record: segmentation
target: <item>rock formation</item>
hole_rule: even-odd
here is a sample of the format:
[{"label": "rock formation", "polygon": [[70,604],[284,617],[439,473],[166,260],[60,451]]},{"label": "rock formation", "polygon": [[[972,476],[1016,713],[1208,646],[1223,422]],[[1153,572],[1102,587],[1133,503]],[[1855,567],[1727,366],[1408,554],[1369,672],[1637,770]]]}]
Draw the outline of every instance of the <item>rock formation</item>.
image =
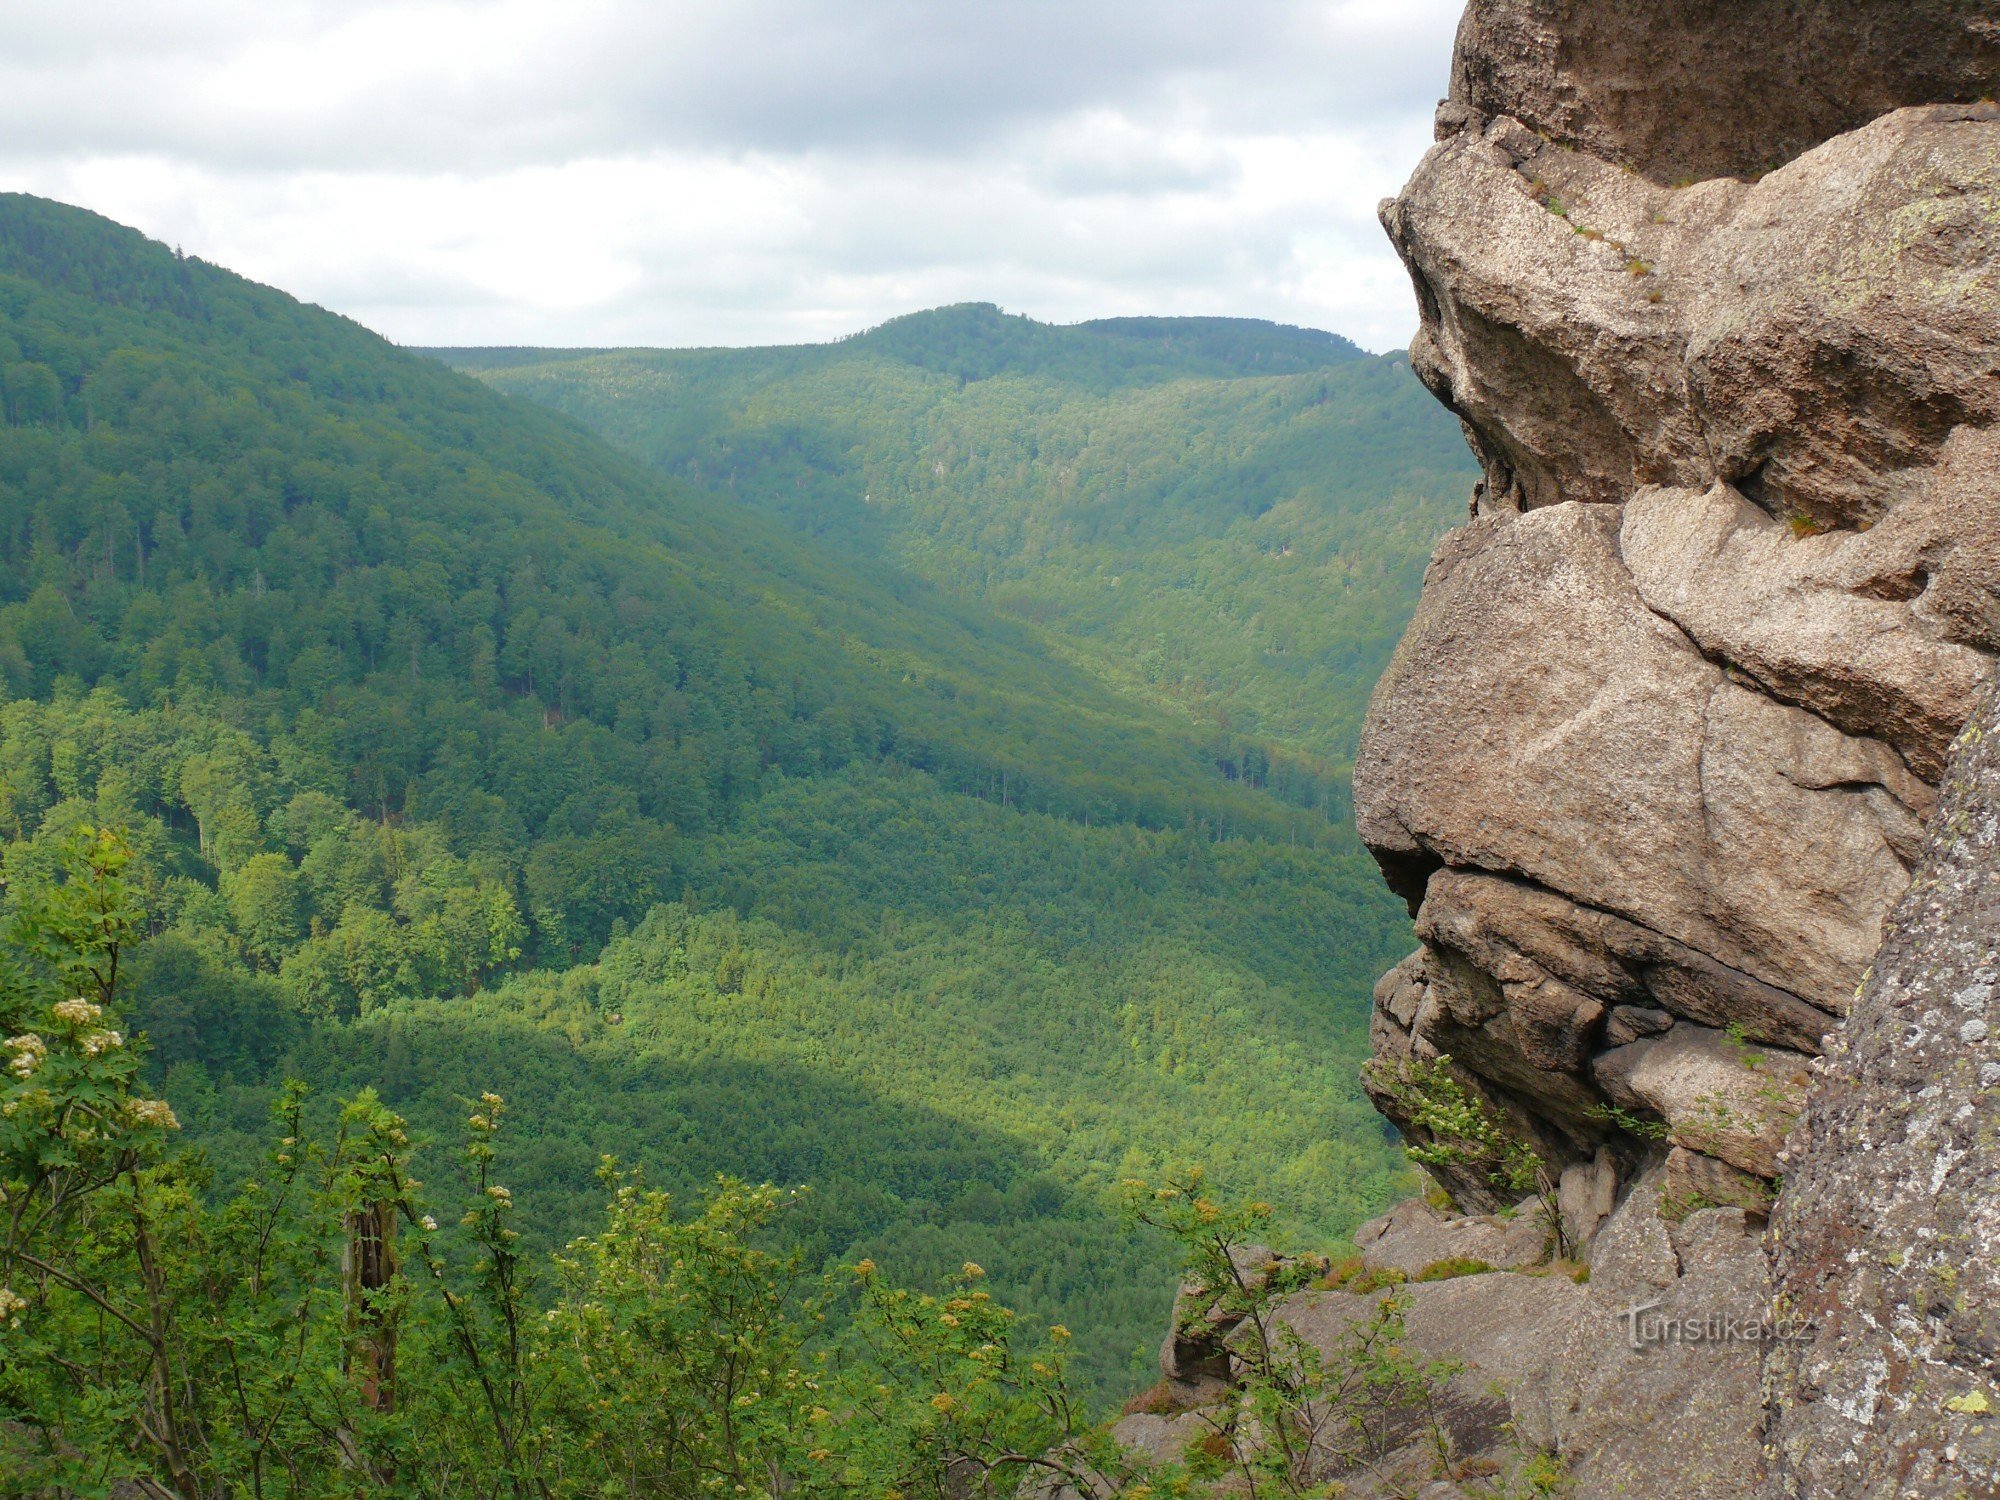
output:
[{"label": "rock formation", "polygon": [[1781,1303],[1812,1329],[1770,1360],[1772,1485],[1796,1495],[2000,1494],[1999,1092],[1999,752],[1954,738],[1988,699],[2000,646],[2000,19],[1996,0],[1472,0],[1433,148],[1382,220],[1412,273],[1423,319],[1411,363],[1461,422],[1484,470],[1469,523],[1438,547],[1415,619],[1374,700],[1355,772],[1357,821],[1391,885],[1410,902],[1422,947],[1377,987],[1370,1089],[1462,1211],[1489,1218],[1520,1194],[1498,1155],[1446,1151],[1422,1089],[1445,1088],[1532,1152],[1572,1243],[1594,1263],[1589,1305],[1560,1312],[1592,1354],[1510,1397],[1516,1423],[1536,1400],[1584,1495],[1751,1494],[1762,1445],[1762,1411],[1737,1349],[1605,1352],[1607,1297],[1651,1295],[1693,1309],[1768,1295],[1761,1226],[1782,1172],[1774,1261]]},{"label": "rock formation", "polygon": [[1822,142],[1911,103],[1976,100],[1990,95],[2000,70],[2000,18],[1985,0],[1650,0],[1645,4],[1611,5],[1599,0],[1474,0],[1462,23],[1452,72],[1452,103],[1483,117],[1511,116],[1551,140],[1668,184],[1770,171]]},{"label": "rock formation", "polygon": [[[1466,18],[1438,142],[1383,219],[1415,279],[1424,318],[1412,364],[1461,419],[1485,470],[1470,523],[1438,548],[1416,617],[1377,694],[1354,776],[1360,831],[1416,914],[1423,949],[1380,987],[1375,1036],[1383,1059],[1449,1057],[1460,1076],[1556,1169],[1609,1154],[1628,1177],[1659,1130],[1694,1174],[1738,1201],[1747,1180],[1768,1179],[1821,1043],[1843,1014],[1909,881],[1949,744],[1991,680],[2000,639],[2000,108],[1981,100],[2000,77],[2000,11],[1947,0],[1615,7],[1599,0],[1476,0]],[[1498,1190],[1466,1179],[1447,1184],[1472,1208],[1497,1207]],[[1377,1086],[1384,1110],[1408,1125],[1408,1102]],[[1783,163],[1755,182],[1714,174]],[[1789,44],[1751,46],[1758,27]],[[1812,86],[1774,87],[1788,69]]]},{"label": "rock formation", "polygon": [[[1424,1500],[1469,1500],[1535,1492],[1524,1476],[1536,1456],[1560,1455],[1558,1494],[1686,1500],[1740,1500],[1761,1459],[1754,1415],[1759,1401],[1760,1344],[1716,1339],[1710,1330],[1723,1318],[1739,1329],[1766,1326],[1769,1299],[1765,1260],[1741,1207],[1713,1207],[1662,1217],[1668,1174],[1657,1167],[1636,1184],[1596,1233],[1587,1278],[1577,1266],[1548,1260],[1544,1227],[1531,1203],[1503,1216],[1450,1216],[1415,1201],[1360,1229],[1358,1263],[1285,1296],[1268,1313],[1272,1343],[1296,1336],[1333,1370],[1356,1362],[1355,1335],[1391,1296],[1400,1308],[1399,1347],[1442,1373],[1429,1395],[1368,1410],[1361,1424],[1380,1439],[1357,1452],[1345,1423],[1319,1435],[1297,1478],[1353,1500],[1421,1495]],[[1239,1451],[1255,1449],[1261,1430],[1234,1405],[1248,1328],[1240,1321],[1218,1325],[1183,1288],[1154,1400],[1113,1429],[1122,1446],[1155,1462],[1173,1460],[1227,1432]]]},{"label": "rock formation", "polygon": [[2000,702],[1969,725],[1932,832],[1930,850],[1855,1006],[1829,1049],[1792,1151],[1772,1237],[1782,1312],[1811,1334],[1779,1345],[1771,1363],[1773,1491],[1789,1497],[2000,1494],[2000,1192],[1994,1176],[2000,1152]]}]

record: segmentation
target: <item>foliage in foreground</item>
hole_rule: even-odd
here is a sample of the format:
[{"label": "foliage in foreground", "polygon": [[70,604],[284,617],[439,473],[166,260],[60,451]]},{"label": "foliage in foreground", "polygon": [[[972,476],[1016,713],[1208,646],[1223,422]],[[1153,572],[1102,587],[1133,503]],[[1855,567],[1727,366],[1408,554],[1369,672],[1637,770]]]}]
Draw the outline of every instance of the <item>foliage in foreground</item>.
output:
[{"label": "foliage in foreground", "polygon": [[1243,1397],[1214,1420],[1218,1444],[1149,1470],[1085,1422],[1067,1376],[1067,1328],[1027,1338],[969,1262],[940,1294],[918,1294],[888,1286],[871,1261],[817,1275],[772,1237],[799,1194],[722,1179],[689,1208],[606,1159],[600,1175],[609,1195],[601,1226],[539,1266],[522,1249],[514,1196],[498,1170],[505,1101],[490,1092],[471,1102],[454,1186],[432,1191],[413,1177],[406,1124],[366,1089],[321,1133],[298,1084],[277,1105],[277,1137],[255,1178],[217,1204],[168,1104],[144,1091],[136,1047],[119,1028],[121,968],[140,919],[119,836],[83,828],[67,851],[68,876],[16,913],[0,978],[0,1215],[0,1494],[101,1496],[122,1483],[158,1497],[393,1495],[452,1497],[1015,1494],[1189,1493],[1218,1481],[1293,1495],[1399,1441],[1440,1374],[1402,1352],[1399,1302],[1389,1297],[1331,1354],[1284,1331],[1271,1316],[1296,1277],[1244,1278],[1240,1251],[1271,1210],[1218,1207],[1193,1177],[1153,1190],[1135,1182],[1137,1216],[1181,1243],[1187,1276],[1245,1322]]},{"label": "foliage in foreground", "polygon": [[[490,1093],[473,1103],[455,1192],[431,1195],[411,1174],[405,1124],[366,1090],[347,1105],[329,1136],[315,1136],[299,1085],[283,1095],[277,1140],[257,1177],[219,1207],[208,1203],[196,1157],[173,1150],[174,1112],[141,1088],[135,1048],[115,1026],[120,964],[138,921],[117,836],[88,831],[73,849],[75,868],[9,934],[1,1111],[0,1481],[10,1493],[100,1494],[121,1480],[186,1500],[234,1494],[556,1495],[935,1492],[967,1464],[995,1478],[1065,1464],[1074,1418],[1063,1377],[1065,1329],[1027,1350],[969,1263],[946,1299],[887,1290],[864,1261],[842,1282],[763,1246],[793,1194],[723,1180],[685,1217],[668,1196],[607,1161],[605,1222],[537,1276],[520,1250],[512,1192],[496,1174],[504,1101]],[[824,1334],[836,1304],[847,1304],[839,1340]]]},{"label": "foliage in foreground", "polygon": [[361,817],[281,734],[262,741],[184,703],[134,710],[103,689],[0,705],[0,922],[60,876],[62,853],[79,826],[120,827],[134,850],[124,875],[144,909],[143,938],[125,958],[151,1071],[225,1192],[256,1170],[277,1088],[287,1076],[313,1080],[321,1109],[372,1085],[427,1143],[451,1138],[465,1098],[497,1083],[516,1106],[509,1157],[525,1242],[540,1253],[596,1225],[601,1205],[594,1164],[610,1152],[682,1195],[725,1175],[813,1187],[776,1230],[817,1268],[869,1255],[926,1285],[969,1258],[989,1267],[993,1292],[1032,1320],[1078,1328],[1072,1373],[1097,1402],[1117,1399],[1152,1357],[1172,1266],[1161,1238],[1123,1231],[1115,1183],[1190,1159],[1279,1204],[1292,1231],[1327,1240],[1381,1210],[1402,1185],[1356,1077],[1371,976],[1400,954],[1402,937],[1377,919],[1384,895],[1364,855],[1067,820],[949,794],[923,773],[861,766],[777,784],[659,871],[602,854],[592,878],[634,917],[591,963],[570,964],[531,941],[514,964],[481,968],[518,913],[537,932],[552,922],[537,844],[524,860],[465,846],[451,824]]}]

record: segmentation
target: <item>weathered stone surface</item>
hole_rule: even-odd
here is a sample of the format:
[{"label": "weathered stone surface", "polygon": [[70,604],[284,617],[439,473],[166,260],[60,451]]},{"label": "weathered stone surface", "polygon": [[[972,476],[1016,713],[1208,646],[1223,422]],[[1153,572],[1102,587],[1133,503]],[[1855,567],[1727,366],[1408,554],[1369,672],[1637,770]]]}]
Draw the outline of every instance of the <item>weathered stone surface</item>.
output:
[{"label": "weathered stone surface", "polygon": [[1774,1193],[1768,1180],[1732,1167],[1716,1158],[1676,1145],[1669,1152],[1661,1182],[1662,1199],[1683,1213],[1713,1207],[1734,1207],[1759,1220],[1768,1217]]},{"label": "weathered stone surface", "polygon": [[1462,114],[1514,115],[1549,137],[1665,181],[1766,172],[1800,152],[1904,104],[1992,98],[2000,71],[2000,20],[1983,0],[1654,0],[1611,6],[1597,0],[1473,0],[1461,25],[1452,78],[1452,100]]},{"label": "weathered stone surface", "polygon": [[[1547,1402],[1558,1369],[1566,1335],[1589,1301],[1585,1290],[1566,1276],[1493,1273],[1404,1288],[1409,1304],[1404,1323],[1410,1343],[1429,1357],[1461,1365],[1449,1388],[1469,1408],[1482,1401],[1505,1401],[1500,1422],[1511,1425],[1520,1442],[1531,1447],[1552,1446],[1555,1435],[1553,1413]],[[1486,1445],[1489,1451],[1503,1446],[1506,1434],[1496,1429]]]},{"label": "weathered stone surface", "polygon": [[[1878,740],[1897,750],[1914,772],[1878,756],[1884,781],[1881,809],[1900,833],[1899,853],[1913,861],[1920,838],[1919,816],[1931,808],[1931,791],[1915,772],[1936,779],[1949,742],[1962,726],[1992,673],[1992,659],[1980,651],[1913,625],[1905,600],[1879,597],[1916,588],[1920,564],[1905,558],[1891,533],[1908,525],[1800,538],[1724,484],[1704,493],[1648,487],[1637,492],[1625,509],[1620,552],[1647,606],[1676,623],[1705,655],[1728,663],[1785,702],[1804,703],[1850,735]],[[1970,528],[1963,541],[2000,536],[2000,513],[1991,526]]]},{"label": "weathered stone surface", "polygon": [[1674,1018],[1669,1012],[1651,1007],[1622,1005],[1612,1007],[1607,1018],[1604,1036],[1607,1044],[1615,1046],[1662,1033],[1672,1026]]},{"label": "weathered stone surface", "polygon": [[[1566,1461],[1576,1496],[1714,1500],[1751,1493],[1760,1467],[1759,1367],[1769,1311],[1767,1272],[1757,1233],[1738,1208],[1707,1209],[1673,1224],[1660,1217],[1662,1171],[1643,1177],[1602,1227],[1595,1242],[1587,1287],[1559,1274],[1492,1273],[1404,1287],[1406,1347],[1419,1357],[1460,1366],[1448,1389],[1461,1460],[1511,1460],[1524,1450],[1557,1453]],[[1376,1297],[1309,1291],[1286,1300],[1275,1319],[1326,1353],[1334,1354],[1370,1314]]]},{"label": "weathered stone surface", "polygon": [[1772,1222],[1781,1309],[1811,1327],[1810,1341],[1780,1346],[1771,1364],[1773,1493],[1795,1498],[2000,1494],[2000,1192],[1995,1192],[1996,1150],[2000,1150],[2000,706],[1969,724],[1931,832],[1927,856],[1842,1034],[1834,1043],[1790,1147],[1786,1184]]},{"label": "weathered stone surface", "polygon": [[[1462,1462],[1486,1458],[1496,1462],[1513,1457],[1517,1446],[1544,1447],[1554,1442],[1554,1414],[1549,1405],[1570,1333],[1589,1300],[1584,1289],[1565,1276],[1492,1272],[1395,1288],[1394,1295],[1405,1304],[1403,1349],[1421,1361],[1447,1362],[1457,1369],[1439,1390],[1436,1408],[1430,1415],[1449,1433],[1455,1458]],[[1290,1330],[1332,1362],[1343,1358],[1356,1333],[1373,1315],[1383,1293],[1358,1296],[1341,1290],[1298,1292],[1274,1310],[1272,1324]],[[1411,1413],[1407,1461],[1382,1465],[1382,1474],[1430,1476],[1438,1460],[1419,1414]],[[1352,1479],[1335,1466],[1318,1477]]]},{"label": "weathered stone surface", "polygon": [[[1377,693],[1354,772],[1358,827],[1418,916],[1422,970],[1406,970],[1377,1036],[1389,1053],[1449,1057],[1507,1117],[1534,1116],[1537,1148],[1557,1170],[1588,1159],[1607,1136],[1604,1053],[1706,1027],[1810,1055],[1849,1002],[1909,877],[1948,741],[1990,677],[2000,639],[2000,110],[1966,103],[1904,107],[1803,139],[1789,164],[1755,182],[1714,180],[1678,190],[1551,140],[1528,87],[1513,118],[1488,95],[1442,112],[1443,139],[1384,217],[1415,278],[1424,320],[1412,364],[1461,417],[1486,469],[1471,524],[1438,547],[1415,620]],[[1462,68],[1495,18],[1584,16],[1570,40],[1600,59],[1620,28],[1653,26],[1576,0],[1474,6]],[[1773,1172],[1770,1119],[1747,1131],[1700,1131],[1682,1101],[1674,1139],[1743,1171]],[[1672,49],[1663,70],[1632,81],[1633,108],[1678,110]],[[1868,68],[1880,65],[1873,9],[1846,17]],[[1942,13],[1925,12],[1906,38],[1922,51]],[[1522,57],[1494,54],[1492,77],[1517,76]]]},{"label": "weathered stone surface", "polygon": [[1735,1040],[1707,1028],[1682,1025],[1659,1037],[1644,1039],[1600,1054],[1591,1065],[1597,1082],[1618,1106],[1664,1119],[1673,1144],[1708,1155],[1766,1179],[1776,1174],[1776,1157],[1801,1107],[1808,1079],[1804,1057]]},{"label": "weathered stone surface", "polygon": [[1631,1183],[1618,1209],[1602,1228],[1590,1252],[1592,1297],[1613,1310],[1652,1300],[1677,1281],[1681,1273],[1679,1256],[1673,1240],[1672,1226],[1660,1213],[1660,1173],[1649,1169]]},{"label": "weathered stone surface", "polygon": [[1558,1184],[1557,1205],[1573,1252],[1585,1252],[1600,1228],[1616,1208],[1620,1183],[1619,1162],[1609,1150],[1601,1148],[1591,1161],[1573,1163],[1562,1171]]},{"label": "weathered stone surface", "polygon": [[[1507,119],[1436,146],[1383,219],[1415,277],[1426,322],[1410,352],[1417,371],[1466,421],[1487,468],[1486,503],[1530,508],[1572,500],[1622,503],[1646,483],[1705,491],[1727,481],[1772,514],[1825,527],[1872,525],[1903,504],[1918,502],[1917,518],[1954,503],[1948,492],[1926,498],[1927,480],[1961,431],[1990,428],[1996,409],[1995,274],[2000,112],[1933,107],[1904,110],[1824,145],[1754,185],[1718,181],[1679,191],[1657,187],[1599,160],[1555,147]],[[1952,529],[1932,513],[1922,527],[1934,551],[1949,552]],[[1990,515],[1990,482],[1968,502]]]},{"label": "weathered stone surface", "polygon": [[1120,1446],[1152,1463],[1165,1464],[1181,1461],[1190,1446],[1200,1442],[1216,1429],[1212,1415],[1196,1411],[1163,1413],[1132,1413],[1120,1419],[1111,1429],[1111,1436]]},{"label": "weathered stone surface", "polygon": [[[1468,1044],[1473,1052],[1491,1044],[1502,1057],[1515,1056],[1506,1037],[1504,1016],[1485,1032],[1464,1030],[1452,1017],[1444,997],[1452,993],[1449,983],[1432,984],[1432,955],[1421,951],[1392,972],[1393,982],[1378,987],[1378,998],[1393,996],[1395,1010],[1378,1005],[1371,1019],[1372,1059],[1362,1078],[1372,1103],[1417,1145],[1435,1144],[1430,1133],[1413,1120],[1408,1100],[1396,1083],[1411,1063],[1431,1063]],[[1554,1120],[1546,1098],[1537,1099],[1532,1106],[1488,1078],[1452,1061],[1449,1075],[1501,1123],[1511,1137],[1529,1142],[1556,1169],[1593,1151],[1602,1128],[1585,1114],[1594,1092],[1580,1080],[1563,1075],[1543,1075],[1552,1091],[1566,1090],[1564,1114],[1576,1124],[1568,1128]],[[1449,1161],[1426,1169],[1459,1207],[1488,1214],[1509,1206],[1482,1169],[1469,1163]],[[1412,1017],[1408,1028],[1395,1019],[1399,1011]]]},{"label": "weathered stone surface", "polygon": [[1448,1214],[1432,1207],[1419,1198],[1400,1203],[1387,1214],[1360,1227],[1353,1236],[1365,1267],[1371,1271],[1392,1270],[1412,1277],[1432,1266],[1451,1260],[1475,1260],[1497,1269],[1510,1270],[1533,1265],[1545,1259],[1550,1235],[1530,1203],[1510,1216]]},{"label": "weathered stone surface", "polygon": [[1556,1438],[1580,1497],[1640,1497],[1644,1500],[1735,1500],[1754,1492],[1761,1467],[1759,1389],[1762,1340],[1744,1332],[1768,1328],[1768,1272],[1757,1236],[1737,1209],[1709,1209],[1673,1225],[1661,1220],[1658,1179],[1648,1177],[1634,1188],[1594,1245],[1588,1304],[1566,1338],[1554,1399]]},{"label": "weathered stone surface", "polygon": [[1449,949],[1433,949],[1428,1005],[1418,1012],[1416,1044],[1449,1057],[1489,1085],[1533,1101],[1533,1110],[1561,1133],[1561,1142],[1542,1151],[1558,1166],[1593,1147],[1599,1131],[1590,1118],[1596,1096],[1561,1059],[1582,1047],[1558,1046],[1556,1038],[1588,1032],[1595,1005],[1550,983],[1526,993],[1519,987],[1510,988]]},{"label": "weathered stone surface", "polygon": [[[1243,1318],[1221,1299],[1216,1288],[1188,1282],[1177,1290],[1169,1331],[1160,1350],[1160,1367],[1179,1405],[1193,1405],[1212,1398],[1225,1386],[1229,1373],[1228,1337]],[[1261,1286],[1281,1262],[1275,1252],[1262,1245],[1244,1245],[1234,1252],[1235,1268],[1245,1287]]]},{"label": "weathered stone surface", "polygon": [[[1563,503],[1525,514],[1485,517],[1441,544],[1412,624],[1376,695],[1354,774],[1358,826],[1371,847],[1455,868],[1503,872],[1618,918],[1830,1015],[1850,996],[1879,938],[1881,919],[1908,881],[1896,849],[1908,827],[1892,790],[1907,774],[1886,746],[1843,736],[1821,719],[1742,688],[1698,652],[1682,632],[1647,609],[1620,557],[1617,508]],[[1791,1028],[1813,1025],[1793,1006]]]},{"label": "weathered stone surface", "polygon": [[[1580,1014],[1585,1000],[1597,1002],[1606,1026],[1601,1038],[1585,1035],[1581,1040],[1590,1049],[1664,1031],[1678,1017],[1713,1026],[1736,1025],[1753,1039],[1815,1052],[1833,1021],[1829,1013],[1647,928],[1524,881],[1446,868],[1431,878],[1419,920],[1419,933],[1432,948],[1457,954],[1501,982],[1512,1008],[1516,993],[1552,989],[1573,994]],[[1611,1036],[1611,1017],[1622,1008],[1632,1035]]]},{"label": "weathered stone surface", "polygon": [[[1372,1038],[1386,1064],[1449,1057],[1458,1084],[1557,1172],[1565,1223],[1592,1223],[1590,1289],[1547,1409],[1580,1496],[1739,1496],[1760,1485],[1760,1339],[1631,1348],[1604,1327],[1622,1307],[1759,1324],[1771,1287],[1758,1233],[1780,1168],[1787,1187],[1771,1224],[1787,1306],[1816,1320],[1812,1343],[1781,1346],[1771,1365],[1775,1478],[1786,1495],[2000,1494],[2000,1196],[1991,1191],[2000,1103],[2000,751],[1977,749],[1937,812],[1952,738],[1989,691],[2000,646],[2000,106],[2000,7],[1987,0],[1471,0],[1435,147],[1382,219],[1412,273],[1423,318],[1411,364],[1461,420],[1484,469],[1470,524],[1439,545],[1410,631],[1376,694],[1354,773],[1357,822],[1424,944],[1378,991]],[[1857,1015],[1785,1163],[1778,1153],[1822,1047],[1852,1003]],[[1450,1166],[1436,1175],[1462,1207],[1495,1209],[1491,1187]],[[1389,1068],[1370,1093],[1407,1130],[1414,1112]],[[1874,978],[1854,997],[1905,894]],[[1933,815],[1932,866],[1912,888]]]},{"label": "weathered stone surface", "polygon": [[1426,992],[1425,957],[1421,951],[1410,955],[1386,973],[1377,983],[1373,994],[1375,1010],[1386,1015],[1406,1032],[1412,1028]]},{"label": "weathered stone surface", "polygon": [[[1259,1324],[1242,1323],[1226,1335],[1238,1379],[1252,1341],[1261,1335],[1280,1362],[1294,1337],[1317,1351],[1331,1372],[1354,1367],[1387,1296],[1402,1303],[1400,1351],[1420,1363],[1450,1370],[1425,1399],[1368,1410],[1371,1452],[1357,1463],[1351,1427],[1331,1422],[1305,1477],[1351,1497],[1472,1496],[1531,1491],[1495,1487],[1533,1454],[1559,1458],[1577,1500],[1720,1500],[1753,1492],[1760,1464],[1759,1352],[1770,1306],[1766,1266],[1753,1225],[1737,1208],[1696,1210],[1673,1222],[1661,1216],[1665,1169],[1655,1164],[1625,1196],[1595,1235],[1587,1286],[1558,1268],[1467,1275],[1370,1291],[1308,1290],[1287,1295]],[[1115,1431],[1133,1451],[1164,1458],[1228,1426],[1239,1394],[1225,1384],[1204,1412],[1128,1416]],[[1489,1232],[1485,1220],[1457,1229],[1451,1217],[1416,1203],[1402,1206],[1358,1236],[1370,1248],[1423,1239],[1442,1246]],[[1450,1461],[1442,1464],[1436,1433],[1447,1436]]]}]

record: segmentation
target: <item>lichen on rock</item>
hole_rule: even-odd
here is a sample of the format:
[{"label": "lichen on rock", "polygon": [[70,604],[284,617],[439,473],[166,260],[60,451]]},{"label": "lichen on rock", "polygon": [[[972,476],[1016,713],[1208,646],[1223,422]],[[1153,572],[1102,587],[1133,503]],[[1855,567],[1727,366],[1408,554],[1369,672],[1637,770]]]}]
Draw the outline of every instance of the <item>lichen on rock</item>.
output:
[{"label": "lichen on rock", "polygon": [[1781,1346],[1771,1366],[1771,1454],[1777,1494],[1813,1497],[2000,1494],[2000,1222],[2000,773],[2000,701],[1967,726],[1932,829],[1929,851],[1843,1030],[1833,1041],[1785,1162],[1786,1182],[1772,1231],[1782,1309],[1809,1330],[1809,1338]]}]

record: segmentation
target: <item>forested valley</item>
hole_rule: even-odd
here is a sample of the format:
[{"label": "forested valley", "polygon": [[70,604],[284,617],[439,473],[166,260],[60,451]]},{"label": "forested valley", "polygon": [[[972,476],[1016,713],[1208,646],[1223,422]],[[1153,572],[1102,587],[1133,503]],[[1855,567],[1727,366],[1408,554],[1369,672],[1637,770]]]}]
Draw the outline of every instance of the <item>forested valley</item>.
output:
[{"label": "forested valley", "polygon": [[1077,662],[1117,692],[1174,705],[1204,729],[1217,767],[1301,801],[1337,800],[1369,693],[1400,633],[1435,537],[1461,515],[1474,470],[1449,416],[1421,389],[1403,355],[1372,356],[1330,333],[1233,318],[1115,318],[1058,328],[973,303],[907,316],[836,343],[785,348],[700,350],[433,350],[438,358],[576,418],[660,471],[716,491],[851,555],[886,559],[952,593],[1040,627]]},{"label": "forested valley", "polygon": [[[142,1083],[170,1105],[198,1192],[217,1202],[267,1170],[274,1108],[324,1134],[358,1093],[406,1120],[416,1171],[449,1179],[468,1110],[496,1090],[510,1117],[497,1151],[528,1263],[602,1222],[606,1155],[687,1199],[721,1176],[806,1191],[780,1215],[744,1210],[745,1234],[818,1270],[866,1260],[893,1284],[931,1288],[969,1262],[1031,1329],[1067,1325],[1078,1389],[1101,1402],[1145,1383],[1175,1279],[1176,1250],[1119,1208],[1124,1183],[1201,1165],[1237,1194],[1269,1201],[1276,1235],[1325,1246],[1408,1187],[1405,1166],[1358,1087],[1372,979],[1409,946],[1408,923],[1348,828],[1343,774],[1368,687],[1411,607],[1423,554],[1463,495],[1462,461],[1403,364],[1268,324],[1051,329],[971,308],[904,321],[826,350],[484,359],[499,390],[86,212],[15,194],[0,199],[0,812],[9,943],[1,1023],[22,1036],[78,971],[45,937],[88,852],[113,834],[131,921],[114,995]],[[504,391],[552,401],[637,455]],[[32,1065],[0,1086],[33,1095]]]}]

